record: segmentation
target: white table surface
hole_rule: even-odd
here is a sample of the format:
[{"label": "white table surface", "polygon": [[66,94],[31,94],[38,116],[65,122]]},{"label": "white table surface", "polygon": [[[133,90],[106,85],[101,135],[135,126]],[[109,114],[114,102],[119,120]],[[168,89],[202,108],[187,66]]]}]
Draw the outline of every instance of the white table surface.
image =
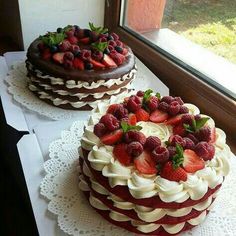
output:
[{"label": "white table surface", "polygon": [[[25,55],[25,52],[12,52],[4,54],[4,57],[0,57],[0,93],[4,111],[8,124],[20,131],[29,131],[29,135],[24,135],[17,145],[20,158],[23,169],[26,182],[32,206],[38,230],[41,236],[64,236],[68,234],[63,233],[57,225],[56,217],[47,210],[47,202],[39,193],[39,187],[44,175],[43,164],[48,158],[48,148],[50,143],[56,139],[60,138],[61,131],[64,130],[69,129],[71,125],[76,118],[69,120],[54,121],[49,118],[39,115],[24,108],[20,105],[14,102],[6,90],[6,86],[3,81],[9,67],[17,61],[24,59]],[[168,95],[169,91],[167,87],[137,59],[138,70],[142,72],[150,81],[144,85],[148,86],[144,88],[143,81],[139,81],[135,89],[158,88],[158,91],[163,95]]]}]

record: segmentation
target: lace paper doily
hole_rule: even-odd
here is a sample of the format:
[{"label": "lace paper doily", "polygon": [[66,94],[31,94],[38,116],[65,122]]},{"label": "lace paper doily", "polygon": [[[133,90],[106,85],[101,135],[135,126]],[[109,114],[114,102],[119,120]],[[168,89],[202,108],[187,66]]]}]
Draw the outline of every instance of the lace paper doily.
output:
[{"label": "lace paper doily", "polygon": [[[44,167],[46,174],[40,186],[40,193],[49,200],[48,210],[57,215],[58,225],[63,231],[71,235],[82,236],[120,236],[133,235],[132,233],[117,227],[109,223],[99,216],[100,215],[94,211],[78,187],[78,148],[80,144],[80,139],[82,135],[84,123],[79,121],[73,123],[69,131],[62,131],[60,139],[51,143],[49,149],[49,160],[45,162]],[[208,216],[205,222],[192,230],[181,234],[185,236],[232,236],[236,235],[236,185],[234,184],[236,177],[236,173],[233,170],[227,177],[215,202],[215,206]],[[232,160],[231,166],[232,170],[236,169],[236,160]]]}]

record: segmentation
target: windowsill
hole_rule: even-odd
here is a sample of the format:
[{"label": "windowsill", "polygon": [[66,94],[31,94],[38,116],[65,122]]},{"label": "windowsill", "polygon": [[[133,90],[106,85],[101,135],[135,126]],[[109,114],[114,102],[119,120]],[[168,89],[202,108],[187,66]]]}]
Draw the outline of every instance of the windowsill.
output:
[{"label": "windowsill", "polygon": [[236,95],[236,83],[235,79],[236,71],[236,65],[206,49],[194,43],[180,35],[168,29],[162,29],[158,30],[154,30],[141,34],[146,38],[156,45],[174,56],[202,73],[227,89],[231,91]]}]

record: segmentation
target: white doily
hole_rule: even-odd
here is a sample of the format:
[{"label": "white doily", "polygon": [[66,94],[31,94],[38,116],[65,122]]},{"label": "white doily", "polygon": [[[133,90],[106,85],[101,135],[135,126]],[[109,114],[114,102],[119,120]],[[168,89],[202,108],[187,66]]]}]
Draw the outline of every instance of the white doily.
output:
[{"label": "white doily", "polygon": [[[113,225],[104,220],[99,214],[94,211],[78,187],[78,147],[80,143],[80,139],[82,135],[84,123],[79,121],[73,123],[69,131],[62,131],[60,139],[51,143],[49,149],[49,160],[45,162],[44,167],[46,174],[41,184],[41,188],[40,193],[49,200],[48,209],[57,216],[59,227],[65,232],[71,235],[82,236],[80,235],[91,236],[115,236],[132,235],[131,233]],[[232,236],[236,235],[236,184],[235,186],[236,173],[231,171],[228,177],[227,176],[220,193],[215,202],[216,204],[204,223],[192,230],[181,234],[185,236],[191,235],[194,236]],[[232,170],[235,170],[236,168],[236,160],[232,160]]]}]

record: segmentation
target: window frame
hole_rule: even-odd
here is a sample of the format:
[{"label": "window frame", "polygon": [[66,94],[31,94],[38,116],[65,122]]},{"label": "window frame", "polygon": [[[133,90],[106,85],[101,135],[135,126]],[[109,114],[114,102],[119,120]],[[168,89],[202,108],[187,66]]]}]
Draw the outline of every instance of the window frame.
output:
[{"label": "window frame", "polygon": [[[203,113],[208,114],[213,117],[218,127],[224,129],[228,136],[233,139],[233,136],[236,132],[236,102],[232,99],[223,94],[204,81],[196,74],[191,73],[190,71],[185,69],[152,47],[136,36],[120,26],[120,13],[122,0],[105,0],[105,9],[104,24],[109,30],[117,33],[127,45],[132,45],[131,47],[136,56],[170,89],[170,95],[179,95],[187,102],[194,103],[200,108]],[[179,82],[181,77],[181,83]]]}]

